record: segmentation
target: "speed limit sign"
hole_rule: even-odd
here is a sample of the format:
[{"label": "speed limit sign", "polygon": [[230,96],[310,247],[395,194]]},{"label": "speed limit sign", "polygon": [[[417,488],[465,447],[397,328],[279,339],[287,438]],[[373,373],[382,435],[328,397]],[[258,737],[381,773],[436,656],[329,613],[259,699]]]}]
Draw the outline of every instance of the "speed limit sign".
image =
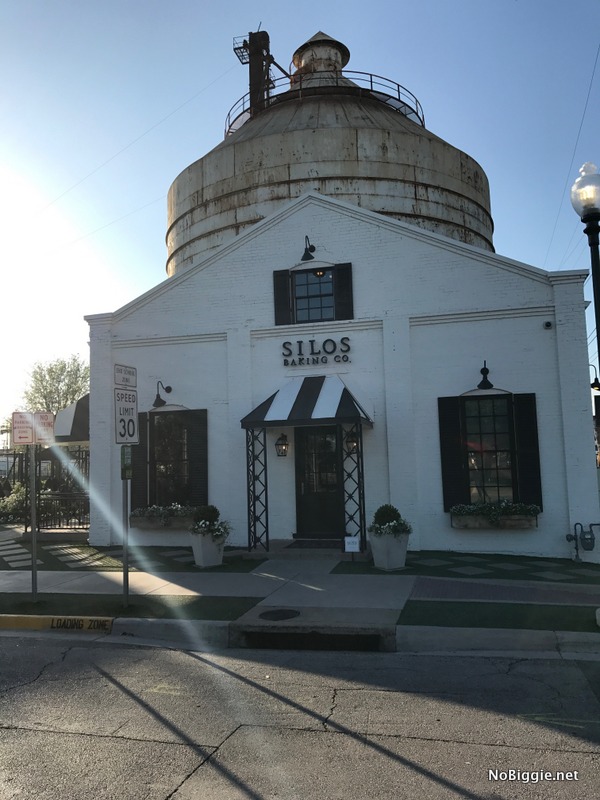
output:
[{"label": "speed limit sign", "polygon": [[139,444],[137,401],[137,390],[122,388],[114,388],[115,404],[115,435],[117,444]]}]

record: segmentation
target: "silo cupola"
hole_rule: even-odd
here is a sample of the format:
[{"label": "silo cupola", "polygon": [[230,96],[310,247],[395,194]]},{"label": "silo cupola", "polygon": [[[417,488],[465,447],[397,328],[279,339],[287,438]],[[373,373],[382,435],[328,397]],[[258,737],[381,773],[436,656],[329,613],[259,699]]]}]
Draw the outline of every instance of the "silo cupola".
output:
[{"label": "silo cupola", "polygon": [[298,196],[310,191],[320,193],[489,251],[493,250],[488,178],[475,160],[426,129],[422,107],[411,91],[389,79],[371,73],[347,71],[351,51],[344,44],[320,31],[295,50],[290,74],[271,56],[269,35],[263,31],[234,41],[234,49],[241,62],[249,65],[249,92],[235,104],[227,116],[224,141],[181,173],[170,188],[168,201],[167,270],[169,276],[202,260],[209,250],[226,242]]},{"label": "silo cupola", "polygon": [[350,60],[350,52],[345,45],[322,32],[319,32],[296,50],[291,60],[296,69],[298,74],[304,75],[321,72],[331,72],[338,75]]}]

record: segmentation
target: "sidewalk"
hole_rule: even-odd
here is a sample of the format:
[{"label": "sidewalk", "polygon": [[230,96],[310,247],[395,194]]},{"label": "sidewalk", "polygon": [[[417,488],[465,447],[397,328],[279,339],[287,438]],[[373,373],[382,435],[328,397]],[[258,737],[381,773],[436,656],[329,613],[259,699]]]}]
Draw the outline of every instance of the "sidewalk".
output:
[{"label": "sidewalk", "polygon": [[[600,655],[600,629],[596,625],[596,609],[600,607],[600,566],[561,560],[441,553],[411,553],[404,572],[383,574],[366,562],[341,560],[343,555],[329,551],[286,551],[282,543],[273,543],[273,550],[265,560],[243,559],[244,551],[230,554],[226,566],[203,571],[193,565],[188,548],[131,548],[128,608],[123,607],[123,580],[120,548],[92,548],[76,544],[38,543],[37,607],[31,603],[31,560],[29,543],[2,535],[0,551],[0,569],[0,629],[109,632],[111,636],[168,642],[199,649],[239,646],[418,651],[528,651],[567,655],[571,653]],[[89,620],[106,619],[102,626],[89,627]]]}]

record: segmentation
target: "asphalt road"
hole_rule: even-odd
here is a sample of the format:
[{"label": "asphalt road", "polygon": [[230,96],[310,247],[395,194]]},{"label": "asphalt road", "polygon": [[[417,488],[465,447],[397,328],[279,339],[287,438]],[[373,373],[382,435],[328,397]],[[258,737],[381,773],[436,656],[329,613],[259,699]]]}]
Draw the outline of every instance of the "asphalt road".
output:
[{"label": "asphalt road", "polygon": [[[0,800],[267,800],[330,800],[474,798],[531,798],[585,800],[597,797],[600,778],[600,662],[486,657],[238,650],[204,653],[16,635],[0,638]],[[553,780],[559,770],[572,780]]]}]

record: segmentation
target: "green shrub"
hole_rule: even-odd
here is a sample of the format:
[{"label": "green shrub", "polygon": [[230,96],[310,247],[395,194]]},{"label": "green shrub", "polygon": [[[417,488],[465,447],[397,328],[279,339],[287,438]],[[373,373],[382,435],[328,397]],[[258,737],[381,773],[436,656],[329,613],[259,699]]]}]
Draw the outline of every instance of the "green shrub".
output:
[{"label": "green shrub", "polygon": [[197,508],[193,516],[194,522],[206,522],[210,525],[215,525],[218,523],[220,516],[220,512],[218,508],[213,505],[205,505]]},{"label": "green shrub", "polygon": [[377,509],[374,515],[373,522],[368,529],[369,532],[377,536],[386,535],[398,536],[412,531],[410,523],[403,519],[397,508],[390,504],[384,504]]},{"label": "green shrub", "polygon": [[0,500],[0,522],[9,523],[14,523],[24,521],[28,512],[26,498],[26,487],[22,484],[16,482],[10,495]]},{"label": "green shrub", "polygon": [[373,524],[378,525],[383,525],[400,521],[402,519],[399,510],[391,504],[384,504],[377,509],[374,515]]},{"label": "green shrub", "polygon": [[190,531],[194,534],[205,536],[211,536],[213,541],[225,543],[231,532],[231,525],[226,521],[220,521],[220,512],[218,508],[213,505],[206,505],[198,508],[194,516],[194,523]]}]

